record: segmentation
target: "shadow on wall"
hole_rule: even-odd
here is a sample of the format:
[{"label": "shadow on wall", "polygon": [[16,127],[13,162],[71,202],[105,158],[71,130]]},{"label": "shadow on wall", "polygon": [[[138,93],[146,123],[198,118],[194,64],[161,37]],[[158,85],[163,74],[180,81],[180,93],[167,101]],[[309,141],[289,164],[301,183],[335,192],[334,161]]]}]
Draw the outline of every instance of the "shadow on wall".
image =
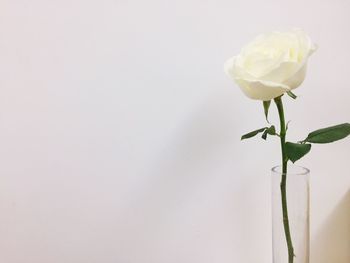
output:
[{"label": "shadow on wall", "polygon": [[312,248],[311,263],[350,263],[350,190],[349,190],[322,226],[319,232],[312,241]]}]

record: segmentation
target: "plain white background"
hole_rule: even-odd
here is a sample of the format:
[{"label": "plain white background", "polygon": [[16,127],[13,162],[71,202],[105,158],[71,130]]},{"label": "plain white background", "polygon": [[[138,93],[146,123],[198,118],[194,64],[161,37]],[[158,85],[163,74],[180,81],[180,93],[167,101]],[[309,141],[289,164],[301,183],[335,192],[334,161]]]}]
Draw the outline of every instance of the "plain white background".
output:
[{"label": "plain white background", "polygon": [[[279,143],[274,137],[265,142],[259,139],[240,142],[241,134],[265,125],[261,103],[247,99],[223,72],[223,63],[229,57],[239,52],[241,47],[261,32],[299,27],[305,30],[320,47],[310,58],[307,79],[295,93],[300,96],[296,101],[286,100],[286,117],[290,122],[289,140],[303,139],[311,130],[350,121],[349,49],[350,45],[350,2],[345,0],[244,1],[230,0],[129,1],[125,0],[75,0],[43,1],[1,0],[0,16],[0,263],[196,263],[271,262],[270,168],[279,163]],[[313,263],[348,263],[350,259],[350,176],[349,168],[350,139],[329,145],[317,145],[299,164],[311,168],[311,253]],[[276,110],[272,108],[271,118],[276,124]]]}]

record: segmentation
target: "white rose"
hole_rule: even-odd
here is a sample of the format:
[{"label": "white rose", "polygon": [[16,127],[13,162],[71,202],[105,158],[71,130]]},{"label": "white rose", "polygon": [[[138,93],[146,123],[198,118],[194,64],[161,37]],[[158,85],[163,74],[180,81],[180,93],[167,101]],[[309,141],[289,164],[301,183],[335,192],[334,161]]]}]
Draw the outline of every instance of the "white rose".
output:
[{"label": "white rose", "polygon": [[242,49],[239,55],[233,57],[226,62],[224,68],[227,75],[231,77],[248,97],[252,99],[267,101],[277,97],[289,91],[298,87],[304,80],[306,73],[307,61],[309,57],[316,49],[309,36],[301,30],[296,29],[286,32],[273,32],[260,35],[254,40]]}]

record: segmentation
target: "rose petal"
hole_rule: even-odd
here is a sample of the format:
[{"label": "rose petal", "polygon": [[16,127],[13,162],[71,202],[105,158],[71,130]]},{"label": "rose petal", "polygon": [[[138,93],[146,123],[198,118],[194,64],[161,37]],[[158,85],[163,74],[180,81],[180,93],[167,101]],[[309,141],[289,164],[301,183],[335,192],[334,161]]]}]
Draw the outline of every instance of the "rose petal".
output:
[{"label": "rose petal", "polygon": [[279,96],[283,94],[290,89],[287,85],[283,84],[280,84],[268,81],[258,80],[253,80],[236,78],[235,81],[244,93],[247,96],[252,99],[266,101],[270,100]]},{"label": "rose petal", "polygon": [[228,59],[224,64],[224,71],[229,77],[233,77],[234,72],[234,68],[235,62],[236,57],[232,57]]},{"label": "rose petal", "polygon": [[227,60],[224,65],[224,70],[227,75],[232,79],[235,80],[236,78],[251,79],[255,79],[254,76],[253,76],[248,73],[242,68],[237,64],[237,56],[234,56]]},{"label": "rose petal", "polygon": [[282,83],[290,87],[290,89],[294,89],[301,85],[304,80],[306,75],[307,63],[305,62],[303,66],[294,74],[288,79]]},{"label": "rose petal", "polygon": [[260,79],[277,83],[283,83],[292,75],[299,71],[300,67],[300,63],[290,62],[281,62],[276,68],[264,76],[263,75]]}]

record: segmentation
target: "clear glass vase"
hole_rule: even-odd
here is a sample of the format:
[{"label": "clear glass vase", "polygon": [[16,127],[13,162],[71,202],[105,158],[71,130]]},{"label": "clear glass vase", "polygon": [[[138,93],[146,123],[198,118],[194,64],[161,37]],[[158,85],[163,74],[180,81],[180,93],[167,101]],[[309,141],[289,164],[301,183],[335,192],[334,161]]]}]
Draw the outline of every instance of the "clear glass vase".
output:
[{"label": "clear glass vase", "polygon": [[294,251],[294,256],[292,262],[288,256],[288,251],[287,240],[285,230],[285,222],[283,222],[281,183],[282,177],[282,166],[277,166],[272,169],[272,222],[273,258],[273,263],[309,263],[309,180],[310,171],[306,168],[294,165],[288,165],[286,177],[286,200],[285,204],[288,211],[288,218],[290,234],[290,238]]}]

